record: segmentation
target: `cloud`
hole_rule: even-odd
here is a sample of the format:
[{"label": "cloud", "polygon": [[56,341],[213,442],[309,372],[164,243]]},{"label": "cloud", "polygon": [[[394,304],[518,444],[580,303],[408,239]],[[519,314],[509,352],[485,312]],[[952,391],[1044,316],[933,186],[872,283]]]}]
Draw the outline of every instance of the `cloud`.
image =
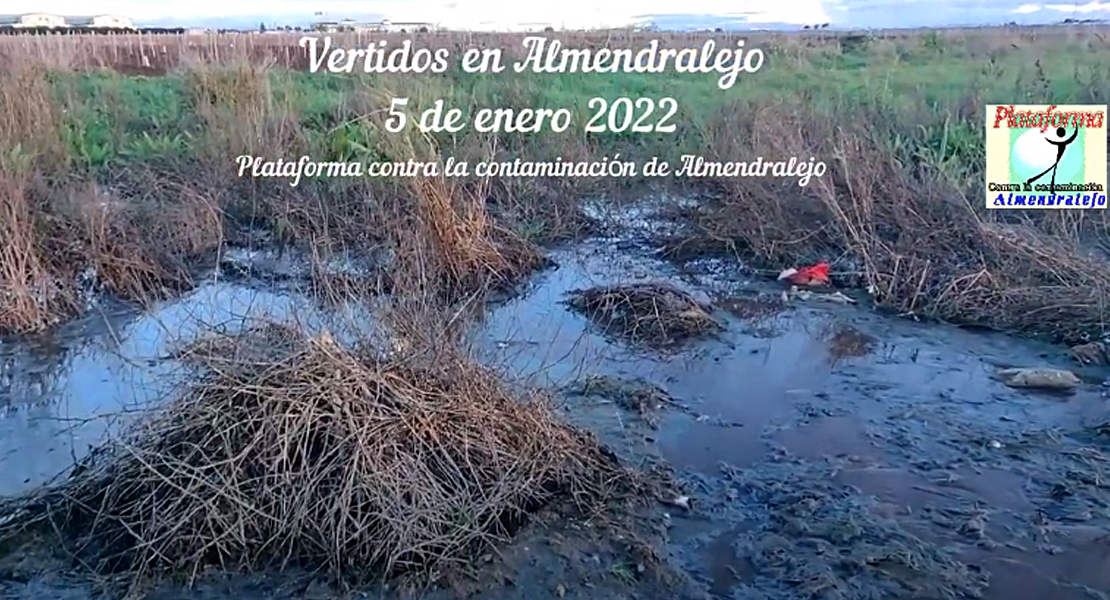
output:
[{"label": "cloud", "polygon": [[1062,13],[1080,14],[1105,13],[1103,16],[1110,15],[1110,3],[1090,2],[1082,5],[1076,4],[1024,4],[1013,10],[1012,13],[1023,14],[1030,14],[1045,11],[1054,11]]},{"label": "cloud", "polygon": [[1049,10],[1055,10],[1061,12],[1087,13],[1100,12],[1110,13],[1110,3],[1090,2],[1082,5],[1070,4],[1048,4],[1043,7]]}]

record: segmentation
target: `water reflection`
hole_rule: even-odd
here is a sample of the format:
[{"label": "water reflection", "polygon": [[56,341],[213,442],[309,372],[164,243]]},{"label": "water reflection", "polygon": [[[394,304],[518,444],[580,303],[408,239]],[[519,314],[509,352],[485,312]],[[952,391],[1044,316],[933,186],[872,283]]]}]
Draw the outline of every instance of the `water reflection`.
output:
[{"label": "water reflection", "polygon": [[13,494],[63,473],[78,459],[117,430],[123,421],[167,394],[181,366],[165,358],[179,342],[215,329],[232,332],[257,319],[294,320],[312,329],[326,328],[356,336],[356,323],[368,321],[354,306],[323,313],[310,298],[228,284],[212,284],[201,287],[185,297],[146,314],[120,307],[96,313],[66,326],[51,335],[30,341],[7,340],[0,345],[0,478],[0,495]]}]

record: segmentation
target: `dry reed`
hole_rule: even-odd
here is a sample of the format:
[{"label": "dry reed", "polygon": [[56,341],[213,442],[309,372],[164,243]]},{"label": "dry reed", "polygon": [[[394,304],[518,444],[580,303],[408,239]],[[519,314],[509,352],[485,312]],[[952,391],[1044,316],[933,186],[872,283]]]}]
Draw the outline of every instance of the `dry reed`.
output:
[{"label": "dry reed", "polygon": [[[172,571],[195,575],[211,564],[227,570],[297,567],[325,571],[342,583],[374,580],[400,574],[429,573],[465,563],[490,544],[505,539],[539,507],[560,496],[592,511],[619,493],[634,492],[636,478],[590,436],[557,421],[542,395],[521,396],[511,392],[493,371],[440,351],[434,364],[386,359],[344,349],[328,335],[312,337],[290,326],[266,323],[240,335],[200,338],[178,355],[197,372],[178,396],[135,425],[121,440],[98,449],[72,476],[24,505],[19,527],[50,520],[76,555],[103,572],[127,572],[137,584],[147,576]],[[10,534],[15,520],[3,519]]]},{"label": "dry reed", "polygon": [[595,323],[608,332],[636,342],[654,345],[670,345],[696,336],[719,331],[723,326],[712,316],[712,307],[699,301],[690,294],[669,284],[660,282],[649,282],[598,287],[570,292],[567,304],[574,309],[586,315]]}]

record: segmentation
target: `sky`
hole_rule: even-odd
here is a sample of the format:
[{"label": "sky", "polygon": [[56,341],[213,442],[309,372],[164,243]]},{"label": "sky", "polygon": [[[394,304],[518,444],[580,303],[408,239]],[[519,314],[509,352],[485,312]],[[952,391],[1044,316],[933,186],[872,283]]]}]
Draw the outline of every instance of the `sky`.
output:
[{"label": "sky", "polygon": [[797,26],[830,22],[835,27],[901,27],[998,24],[1013,21],[1021,23],[1049,23],[1071,18],[1110,19],[1110,1],[1073,4],[1051,3],[1045,4],[1016,0],[681,0],[561,0],[557,3],[496,0],[235,0],[175,0],[156,2],[145,0],[6,0],[4,12],[42,11],[66,15],[117,14],[132,17],[139,25],[238,23],[296,24],[305,25],[314,20],[388,18],[394,21],[437,22],[449,27],[477,29],[509,29],[516,24],[542,23],[566,27],[615,26],[629,24],[644,16],[658,17],[660,24],[672,23],[675,28],[725,26]]}]

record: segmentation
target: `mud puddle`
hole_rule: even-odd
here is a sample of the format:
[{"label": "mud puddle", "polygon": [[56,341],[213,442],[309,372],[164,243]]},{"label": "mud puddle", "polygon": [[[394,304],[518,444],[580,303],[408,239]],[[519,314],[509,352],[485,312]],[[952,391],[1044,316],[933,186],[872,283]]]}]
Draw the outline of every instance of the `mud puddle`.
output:
[{"label": "mud puddle", "polygon": [[[561,394],[566,418],[595,431],[628,460],[642,464],[661,459],[673,466],[687,496],[659,506],[643,518],[660,520],[667,540],[656,548],[666,561],[693,579],[683,597],[796,599],[947,598],[1100,598],[1108,589],[1110,502],[1110,445],[1093,428],[1110,419],[1099,386],[1085,383],[1072,395],[1056,396],[1009,389],[991,377],[998,365],[1072,367],[1059,349],[1012,338],[882,317],[855,306],[781,300],[781,289],[729,261],[703,260],[678,266],[656,260],[643,239],[669,230],[634,212],[636,236],[597,239],[550,253],[557,265],[532,279],[524,292],[486,312],[469,339],[481,359],[533,384],[566,391],[590,377],[605,377],[612,389]],[[365,321],[365,315],[322,313],[309,299],[247,281],[209,285],[148,315],[105,314],[74,325],[49,347],[3,342],[6,414],[0,418],[0,493],[14,494],[61,471],[114,427],[103,417],[151,401],[175,365],[162,360],[167,343],[209,326],[237,327],[248,316],[295,317],[314,326]],[[492,598],[652,598],[652,585],[605,540],[580,535],[589,524],[555,522],[530,528],[495,560],[469,592]],[[714,304],[726,327],[722,334],[666,351],[647,350],[616,339],[561,303],[572,289],[637,281],[666,281]],[[155,593],[155,598],[325,598],[332,592],[290,578],[241,578]],[[3,597],[92,598],[54,572],[0,581]],[[361,597],[391,597],[391,591],[376,590]]]},{"label": "mud puddle", "polygon": [[[751,276],[732,260],[704,259],[675,267],[629,251],[607,257],[612,240],[601,240],[596,248],[579,248],[560,258],[561,270],[541,276],[534,291],[492,314],[481,332],[487,342],[526,332],[528,344],[500,343],[497,358],[516,374],[530,374],[551,387],[590,373],[623,377],[632,385],[655,384],[691,408],[644,424],[618,403],[587,403],[569,398],[568,415],[630,452],[656,452],[688,478],[697,516],[673,514],[672,544],[675,557],[717,597],[820,598],[936,597],[1035,598],[1100,598],[1109,591],[1105,574],[1110,508],[1106,475],[1108,446],[1090,441],[1093,426],[1107,422],[1107,401],[1096,384],[1106,373],[1079,373],[1087,382],[1072,394],[1061,395],[1007,388],[992,375],[1001,366],[1051,366],[1082,371],[1058,348],[1000,335],[879,316],[859,307],[815,302],[779,302],[780,287]],[[715,303],[729,327],[723,339],[694,343],[678,355],[654,356],[606,337],[582,318],[555,308],[562,294],[578,287],[665,278]],[[853,535],[816,536],[805,527],[784,531],[781,511],[765,509],[773,495],[745,503],[742,492],[769,482],[792,487],[828,511],[829,527],[855,531]],[[765,544],[773,542],[780,554],[812,555],[813,567],[767,559]],[[669,228],[642,225],[643,210],[632,213],[631,224],[642,240]],[[734,483],[736,470],[745,473],[743,484]],[[813,514],[809,529],[823,526]]]}]

